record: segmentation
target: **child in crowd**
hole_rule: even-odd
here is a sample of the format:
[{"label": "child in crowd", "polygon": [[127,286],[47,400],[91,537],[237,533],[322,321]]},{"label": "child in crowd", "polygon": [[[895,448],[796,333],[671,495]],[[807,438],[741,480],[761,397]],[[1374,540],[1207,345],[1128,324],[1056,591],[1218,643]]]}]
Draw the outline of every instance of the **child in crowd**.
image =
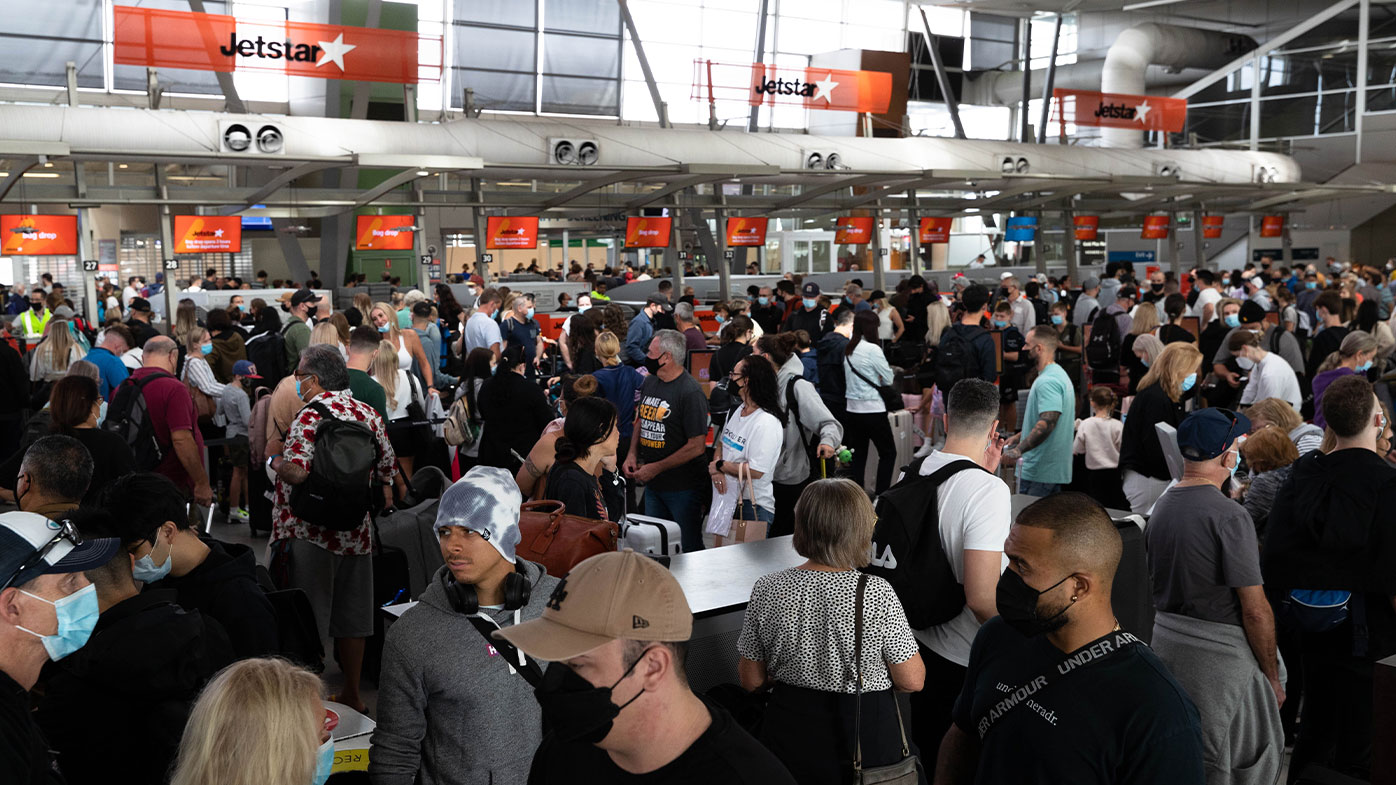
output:
[{"label": "child in crowd", "polygon": [[1089,419],[1077,420],[1073,454],[1084,455],[1086,491],[1107,506],[1113,506],[1106,500],[1117,500],[1122,488],[1122,476],[1119,467],[1123,422],[1113,415],[1118,396],[1108,387],[1098,386],[1090,390],[1089,398],[1093,414]]},{"label": "child in crowd", "polygon": [[803,367],[803,378],[817,386],[819,382],[817,356],[808,331],[804,330],[795,330],[794,334],[799,357]]},{"label": "child in crowd", "polygon": [[233,364],[233,382],[225,386],[218,404],[218,415],[227,423],[225,435],[230,440],[227,455],[232,466],[228,502],[228,519],[230,523],[245,523],[249,521],[248,503],[249,431],[251,416],[250,392],[252,388],[252,381],[263,379],[257,373],[253,364],[246,360],[240,360]]}]

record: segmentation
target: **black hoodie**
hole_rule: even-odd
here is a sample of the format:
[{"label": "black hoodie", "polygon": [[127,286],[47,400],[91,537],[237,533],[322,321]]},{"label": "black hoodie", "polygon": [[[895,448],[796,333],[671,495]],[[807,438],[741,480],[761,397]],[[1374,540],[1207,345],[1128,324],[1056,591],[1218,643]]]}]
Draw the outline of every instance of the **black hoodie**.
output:
[{"label": "black hoodie", "polygon": [[1269,517],[1261,565],[1268,590],[1285,593],[1292,589],[1334,589],[1366,591],[1371,651],[1376,659],[1396,653],[1396,616],[1390,599],[1396,596],[1396,531],[1390,518],[1396,507],[1396,471],[1374,452],[1364,449],[1344,449],[1329,454],[1313,451],[1295,463],[1290,479],[1281,487]]},{"label": "black hoodie", "polygon": [[172,576],[146,586],[146,592],[172,590],[177,595],[176,602],[187,611],[197,610],[217,621],[227,634],[238,659],[277,654],[280,650],[277,622],[272,605],[257,582],[255,571],[256,563],[253,551],[245,545],[202,539],[210,549],[207,559],[181,578]]},{"label": "black hoodie", "polygon": [[57,753],[58,762],[69,785],[116,781],[132,783],[164,783],[192,705],[206,682],[233,659],[231,648],[221,628],[195,611],[186,613],[174,604],[173,592],[142,592],[103,611],[87,644],[61,661],[47,663],[42,671],[36,720]]}]

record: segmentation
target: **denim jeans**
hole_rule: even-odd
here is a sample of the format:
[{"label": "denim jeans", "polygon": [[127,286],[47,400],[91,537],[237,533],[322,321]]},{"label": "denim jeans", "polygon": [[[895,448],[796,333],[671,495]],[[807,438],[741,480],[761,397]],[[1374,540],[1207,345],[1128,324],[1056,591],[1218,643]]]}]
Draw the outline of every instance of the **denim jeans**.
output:
[{"label": "denim jeans", "polygon": [[739,513],[739,517],[744,520],[756,520],[770,524],[774,521],[775,515],[774,511],[754,505],[748,498],[741,501],[741,508]]},{"label": "denim jeans", "polygon": [[683,552],[694,552],[704,549],[702,533],[702,508],[703,500],[698,489],[657,490],[646,486],[644,496],[644,515],[673,521],[680,526]]},{"label": "denim jeans", "polygon": [[1059,492],[1061,488],[1060,484],[1052,483],[1044,483],[1028,480],[1020,476],[1018,479],[1018,493],[1040,497],[1044,497],[1052,495]]}]

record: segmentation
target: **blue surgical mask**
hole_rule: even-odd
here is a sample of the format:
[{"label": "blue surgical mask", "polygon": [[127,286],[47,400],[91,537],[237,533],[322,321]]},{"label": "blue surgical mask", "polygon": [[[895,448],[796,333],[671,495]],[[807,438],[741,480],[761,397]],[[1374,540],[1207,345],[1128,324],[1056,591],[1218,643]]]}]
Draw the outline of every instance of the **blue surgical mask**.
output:
[{"label": "blue surgical mask", "polygon": [[1305,284],[1306,289],[1317,289],[1317,281],[1306,281]]},{"label": "blue surgical mask", "polygon": [[1052,314],[1050,318],[1053,325],[1060,325],[1064,324],[1065,320],[1063,316],[1059,314]]},{"label": "blue surgical mask", "polygon": [[297,398],[300,399],[302,396],[301,382],[298,378],[295,381],[295,393]]},{"label": "blue surgical mask", "polygon": [[156,536],[150,553],[137,559],[133,565],[132,578],[147,583],[153,583],[166,577],[172,569],[172,547],[170,547],[163,562],[159,565],[155,564],[152,557],[155,550],[159,545],[159,530],[157,529]]},{"label": "blue surgical mask", "polygon": [[535,313],[535,307],[528,307],[526,314],[526,318],[530,320],[534,319]]},{"label": "blue surgical mask", "polygon": [[580,305],[577,307],[578,313],[584,313],[588,311],[592,306],[588,304],[586,305]]},{"label": "blue surgical mask", "polygon": [[1142,366],[1146,368],[1150,367],[1151,363],[1148,358],[1140,358],[1140,362]]},{"label": "blue surgical mask", "polygon": [[1360,374],[1364,374],[1370,370],[1374,364],[1372,360],[1368,360],[1356,366],[1355,371]]},{"label": "blue surgical mask", "polygon": [[1198,376],[1195,371],[1184,378],[1181,384],[1181,391],[1185,393],[1191,390],[1196,384]]},{"label": "blue surgical mask", "polygon": [[813,309],[817,307],[817,299],[813,298],[802,298],[802,302],[803,306],[807,309]]},{"label": "blue surgical mask", "polygon": [[1009,327],[1009,322],[995,319],[991,322],[996,328],[1003,329]]},{"label": "blue surgical mask", "polygon": [[717,314],[714,318],[717,323],[721,324],[727,322],[727,317],[721,314]]},{"label": "blue surgical mask", "polygon": [[78,650],[87,643],[97,622],[100,611],[95,585],[89,584],[83,588],[54,602],[22,590],[23,594],[55,607],[57,623],[57,633],[50,635],[42,635],[22,627],[16,627],[40,639],[51,660],[58,661]]},{"label": "blue surgical mask", "polygon": [[1229,468],[1230,475],[1233,479],[1239,467],[1239,454],[1233,464]]},{"label": "blue surgical mask", "polygon": [[390,331],[390,325],[385,324],[377,328],[380,333],[385,334]]},{"label": "blue surgical mask", "polygon": [[332,738],[319,747],[317,755],[316,767],[311,785],[324,785],[332,772],[334,761],[334,744]]},{"label": "blue surgical mask", "polygon": [[769,303],[769,297],[763,296],[758,296],[758,303],[763,306],[768,305]]},{"label": "blue surgical mask", "polygon": [[1232,328],[1236,328],[1240,326],[1240,323],[1238,315],[1232,314],[1227,314],[1223,319],[1225,326]]},{"label": "blue surgical mask", "polygon": [[210,355],[213,350],[213,345],[210,343],[205,343],[200,345],[200,351],[202,355]]}]

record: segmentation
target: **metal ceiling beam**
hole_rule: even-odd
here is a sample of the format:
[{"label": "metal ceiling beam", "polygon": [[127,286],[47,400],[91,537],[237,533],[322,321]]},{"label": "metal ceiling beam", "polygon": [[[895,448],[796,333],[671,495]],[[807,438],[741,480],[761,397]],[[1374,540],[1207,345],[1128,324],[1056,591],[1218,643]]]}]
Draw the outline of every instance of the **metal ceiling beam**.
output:
[{"label": "metal ceiling beam", "polygon": [[866,194],[845,200],[840,200],[839,209],[851,209],[876,200],[890,193],[906,190],[914,191],[923,187],[962,180],[967,178],[941,173],[921,178],[911,182],[904,181],[875,189]]},{"label": "metal ceiling beam", "polygon": [[227,216],[235,214],[247,209],[261,202],[267,197],[298,179],[318,171],[346,165],[338,162],[315,161],[303,163],[283,172],[272,179],[244,200],[240,206],[231,205],[220,208],[218,214]]},{"label": "metal ceiling beam", "polygon": [[4,200],[12,188],[18,183],[26,172],[38,165],[38,157],[16,159],[7,177],[0,185],[0,201]]},{"label": "metal ceiling beam", "polygon": [[636,173],[627,171],[615,171],[609,174],[589,180],[565,192],[559,194],[545,201],[540,205],[540,209],[547,210],[563,206],[585,195],[612,185],[636,178]]},{"label": "metal ceiling beam", "polygon": [[[771,207],[771,211],[787,209],[841,189],[888,182],[888,175],[870,174],[859,176],[849,177],[843,176],[837,177],[834,182],[826,183],[811,188],[807,188],[797,195],[778,202]],[[899,182],[906,182],[907,178],[893,178]]]},{"label": "metal ceiling beam", "polygon": [[633,198],[626,202],[625,209],[633,210],[663,199],[670,195],[687,188],[701,184],[721,181],[731,179],[729,175],[698,174],[689,176],[670,182],[660,189]]},{"label": "metal ceiling beam", "polygon": [[359,196],[352,207],[357,208],[371,203],[397,188],[422,176],[418,174],[419,169],[406,169],[393,175],[378,185]]}]

